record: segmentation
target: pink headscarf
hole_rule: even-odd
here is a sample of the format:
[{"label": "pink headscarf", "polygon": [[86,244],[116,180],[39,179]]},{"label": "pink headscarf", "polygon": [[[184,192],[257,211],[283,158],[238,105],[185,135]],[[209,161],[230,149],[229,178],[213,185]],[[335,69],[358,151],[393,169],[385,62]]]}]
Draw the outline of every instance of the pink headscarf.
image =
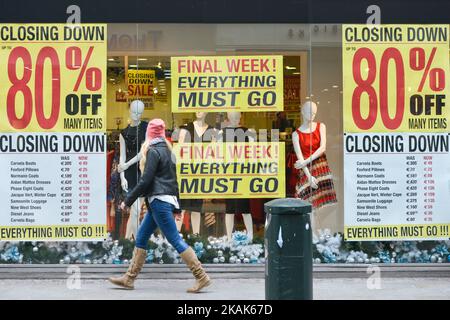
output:
[{"label": "pink headscarf", "polygon": [[146,136],[147,139],[152,140],[152,139],[160,137],[165,138],[165,124],[163,120],[158,118],[150,121],[147,127]]}]

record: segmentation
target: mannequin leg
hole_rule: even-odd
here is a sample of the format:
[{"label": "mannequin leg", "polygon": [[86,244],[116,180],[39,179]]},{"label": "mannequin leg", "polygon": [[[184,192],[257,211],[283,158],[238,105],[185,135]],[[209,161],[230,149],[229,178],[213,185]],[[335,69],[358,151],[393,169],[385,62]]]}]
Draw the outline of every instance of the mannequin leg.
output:
[{"label": "mannequin leg", "polygon": [[231,241],[232,239],[232,234],[234,226],[234,214],[225,214],[225,218],[226,230],[228,241]]},{"label": "mannequin leg", "polygon": [[114,235],[113,239],[116,240],[120,239],[121,237],[122,216],[122,211],[119,207],[117,210],[116,208],[115,223],[115,228]]},{"label": "mannequin leg", "polygon": [[137,226],[137,215],[138,213],[136,209],[136,205],[134,204],[133,204],[130,209],[130,213],[127,224],[125,238],[130,240],[134,238],[135,238],[136,234]]},{"label": "mannequin leg", "polygon": [[193,234],[196,235],[200,234],[200,226],[201,216],[200,212],[191,212],[191,222],[192,226]]},{"label": "mannequin leg", "polygon": [[186,211],[184,210],[183,209],[181,213],[181,217],[180,221],[176,221],[176,225],[178,232],[181,232],[181,229],[183,224],[184,216]]},{"label": "mannequin leg", "polygon": [[138,226],[138,222],[140,211],[140,206],[141,202],[139,197],[133,204],[130,209],[130,215],[128,220],[125,238],[128,239],[136,239],[137,232]]},{"label": "mannequin leg", "polygon": [[320,218],[318,214],[314,211],[313,210],[314,221],[316,230],[318,230],[322,229],[321,223],[320,222]]},{"label": "mannequin leg", "polygon": [[320,228],[320,224],[318,220],[318,217],[314,210],[313,210],[310,215],[311,221],[311,228],[312,232],[314,235],[317,234],[317,230],[321,229]]},{"label": "mannequin leg", "polygon": [[247,213],[248,214],[242,214],[244,222],[247,232],[248,238],[250,241],[251,243],[253,240],[253,223],[251,214]]}]

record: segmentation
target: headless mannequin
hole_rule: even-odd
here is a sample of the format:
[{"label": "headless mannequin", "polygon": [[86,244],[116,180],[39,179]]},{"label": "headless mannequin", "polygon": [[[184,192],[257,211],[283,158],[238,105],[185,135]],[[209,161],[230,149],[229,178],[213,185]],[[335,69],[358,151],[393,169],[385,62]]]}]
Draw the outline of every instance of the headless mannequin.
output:
[{"label": "headless mannequin", "polygon": [[[126,141],[121,132],[119,137],[120,151],[120,156],[118,168],[120,175],[122,189],[127,192],[129,191],[129,183],[125,175],[125,171],[129,169],[134,164],[138,163],[141,159],[140,150],[140,145],[138,146],[137,155],[130,160],[126,161],[127,150]],[[127,224],[125,239],[131,239],[136,238],[138,226],[138,219],[143,198],[138,198],[134,204],[130,208],[130,215]],[[131,102],[129,111],[130,117],[130,127],[135,128],[139,126],[144,110],[144,103],[138,99]]]},{"label": "headless mannequin", "polygon": [[[292,133],[292,140],[295,152],[298,159],[294,165],[296,169],[303,170],[309,181],[313,189],[318,189],[318,184],[317,180],[310,172],[308,166],[310,163],[326,152],[326,126],[321,122],[320,129],[320,146],[308,159],[304,159],[300,146],[299,139],[297,132]],[[314,121],[317,111],[317,106],[314,102],[306,101],[301,108],[302,124],[298,129],[303,133],[311,133],[316,130],[317,122]],[[311,222],[313,231],[321,227],[317,216],[314,211],[311,214]]]},{"label": "headless mannequin", "polygon": [[[205,133],[209,126],[205,121],[207,113],[203,112],[195,112],[196,120],[193,121],[194,129],[198,136],[202,137],[204,133]],[[191,211],[191,222],[193,234],[199,234],[200,232],[201,212]],[[178,141],[183,144],[186,140],[186,134],[190,133],[186,130],[181,128]],[[177,227],[180,232],[182,224],[184,218],[184,214],[188,212],[188,210],[182,210],[181,217],[177,222],[176,220]],[[191,137],[191,141],[193,141],[194,137]]]},{"label": "headless mannequin", "polygon": [[[250,213],[242,213],[243,220],[247,231],[248,238],[252,243],[253,237],[253,224],[252,217]],[[227,114],[228,120],[227,127],[234,128],[240,127],[239,126],[241,118],[241,112],[228,112]],[[225,216],[226,229],[228,241],[232,241],[232,234],[234,226],[234,221],[235,215],[227,212]],[[254,138],[252,136],[248,136],[248,142],[254,142]]]}]

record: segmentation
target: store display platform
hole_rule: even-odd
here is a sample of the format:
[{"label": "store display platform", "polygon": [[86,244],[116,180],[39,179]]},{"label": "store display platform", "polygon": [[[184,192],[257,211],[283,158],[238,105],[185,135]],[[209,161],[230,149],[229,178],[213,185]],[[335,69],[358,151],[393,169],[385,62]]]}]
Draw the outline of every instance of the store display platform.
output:
[{"label": "store display platform", "polygon": [[[440,264],[386,264],[374,265],[352,264],[314,264],[314,278],[366,278],[373,276],[375,272],[379,272],[381,277],[392,278],[402,278],[406,277],[415,278],[432,278],[441,277],[450,278],[450,263]],[[127,265],[35,265],[1,264],[0,269],[0,279],[65,279],[79,270],[82,279],[104,279],[115,274],[120,274],[126,270]],[[265,266],[261,264],[206,264],[205,268],[212,277],[218,279],[263,279],[265,275]],[[139,276],[142,279],[189,279],[193,276],[183,264],[164,265],[146,264]]]}]

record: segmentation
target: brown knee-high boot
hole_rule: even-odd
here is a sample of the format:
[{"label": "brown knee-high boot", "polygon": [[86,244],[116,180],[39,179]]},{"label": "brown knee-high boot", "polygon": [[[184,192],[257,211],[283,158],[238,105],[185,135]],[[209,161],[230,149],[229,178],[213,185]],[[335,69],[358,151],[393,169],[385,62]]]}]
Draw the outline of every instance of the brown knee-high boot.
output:
[{"label": "brown knee-high boot", "polygon": [[135,247],[133,253],[133,257],[131,261],[128,269],[126,273],[120,277],[109,277],[109,281],[114,284],[122,287],[128,289],[134,289],[134,281],[137,276],[141,270],[145,262],[147,255],[147,250]]},{"label": "brown knee-high boot", "polygon": [[190,246],[185,251],[180,254],[181,257],[193,274],[196,280],[195,285],[191,288],[186,291],[192,293],[197,293],[203,288],[210,285],[211,281],[209,277],[204,270],[194,251]]}]

